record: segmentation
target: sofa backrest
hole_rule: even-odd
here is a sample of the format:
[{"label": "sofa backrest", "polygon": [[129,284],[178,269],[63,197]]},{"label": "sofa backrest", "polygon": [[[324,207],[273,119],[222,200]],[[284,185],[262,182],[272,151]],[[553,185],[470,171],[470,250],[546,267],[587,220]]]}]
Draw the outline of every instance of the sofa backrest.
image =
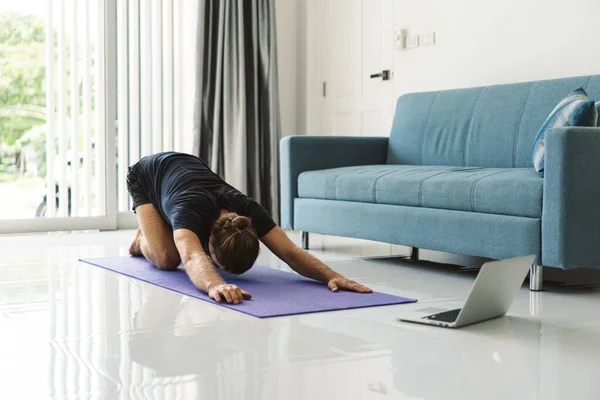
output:
[{"label": "sofa backrest", "polygon": [[579,87],[584,87],[591,100],[600,101],[600,75],[579,77],[443,91],[407,94],[398,99],[390,137],[387,160],[388,164],[441,165],[508,168],[513,167],[523,168],[532,166],[531,152],[534,139],[545,120],[561,99]]}]

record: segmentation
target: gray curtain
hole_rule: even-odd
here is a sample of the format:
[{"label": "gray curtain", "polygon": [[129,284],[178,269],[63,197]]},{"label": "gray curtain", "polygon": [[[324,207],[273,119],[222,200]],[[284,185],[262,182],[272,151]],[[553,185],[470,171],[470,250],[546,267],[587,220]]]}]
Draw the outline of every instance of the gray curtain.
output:
[{"label": "gray curtain", "polygon": [[275,27],[275,16],[273,0],[200,0],[197,34],[197,80],[194,122],[194,153],[206,161],[213,170],[229,183],[264,206],[275,219],[279,220],[278,149],[280,133]]}]

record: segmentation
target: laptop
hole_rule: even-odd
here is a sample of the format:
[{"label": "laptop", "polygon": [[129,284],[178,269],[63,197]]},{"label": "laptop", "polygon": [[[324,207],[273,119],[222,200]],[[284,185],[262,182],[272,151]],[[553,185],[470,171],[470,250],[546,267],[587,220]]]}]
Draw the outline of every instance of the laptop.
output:
[{"label": "laptop", "polygon": [[535,260],[535,255],[485,263],[480,270],[467,299],[463,306],[459,308],[455,305],[442,303],[413,311],[411,314],[399,316],[399,320],[404,321],[453,328],[457,328],[499,317],[504,316],[511,306],[529,271],[530,267]]}]

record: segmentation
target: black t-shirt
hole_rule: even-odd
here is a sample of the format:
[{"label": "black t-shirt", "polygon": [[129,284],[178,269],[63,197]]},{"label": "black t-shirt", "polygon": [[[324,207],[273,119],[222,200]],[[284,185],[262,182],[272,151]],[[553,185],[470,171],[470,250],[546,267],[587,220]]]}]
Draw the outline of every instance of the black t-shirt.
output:
[{"label": "black t-shirt", "polygon": [[128,177],[129,189],[134,199],[134,207],[147,203],[152,203],[166,221],[172,226],[173,230],[188,229],[196,234],[205,248],[208,244],[208,239],[214,223],[219,216],[222,208],[250,218],[259,238],[267,234],[276,224],[266,210],[255,201],[228,184],[210,169],[202,159],[188,154],[172,152],[164,152],[142,158],[139,162],[130,168],[130,174],[136,174],[133,178]]}]

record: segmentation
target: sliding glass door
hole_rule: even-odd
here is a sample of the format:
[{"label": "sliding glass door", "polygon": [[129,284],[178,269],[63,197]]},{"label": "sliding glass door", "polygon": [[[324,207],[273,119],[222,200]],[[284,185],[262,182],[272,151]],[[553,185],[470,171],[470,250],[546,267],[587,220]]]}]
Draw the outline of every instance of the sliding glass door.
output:
[{"label": "sliding glass door", "polygon": [[112,6],[110,0],[21,0],[14,2],[0,2],[0,128],[0,233],[64,230],[109,229],[116,225],[116,216],[111,203],[110,182],[115,180],[115,169],[108,160],[114,159],[115,127],[107,121],[114,121],[116,113],[112,108],[115,83],[111,73],[111,30],[107,23]]},{"label": "sliding glass door", "polygon": [[136,226],[126,186],[127,168],[143,156],[162,151],[190,151],[192,143],[193,112],[195,83],[195,40],[197,4],[184,0],[21,0],[17,2],[0,2],[0,233],[71,230],[110,229]]}]

